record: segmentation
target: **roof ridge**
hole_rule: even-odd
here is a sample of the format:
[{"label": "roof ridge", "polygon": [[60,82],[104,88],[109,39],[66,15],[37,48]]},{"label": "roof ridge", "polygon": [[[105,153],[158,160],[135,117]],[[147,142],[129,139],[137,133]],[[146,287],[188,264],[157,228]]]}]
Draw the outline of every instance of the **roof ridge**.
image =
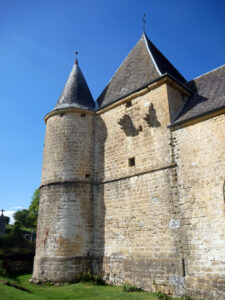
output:
[{"label": "roof ridge", "polygon": [[[167,64],[169,68],[172,68],[171,72],[169,71],[163,72],[160,68],[159,64],[156,62],[156,64],[161,73],[161,74],[168,73],[173,76],[177,78],[178,80],[182,82],[186,82],[186,80],[183,76],[171,62],[158,48],[148,37],[144,32],[144,35],[146,39],[149,48],[149,45],[153,47],[153,50],[155,47],[155,49],[162,58]],[[154,61],[156,61],[153,53],[152,52],[150,48],[150,50],[154,59]],[[175,71],[176,75],[171,73],[174,73]],[[179,77],[181,78],[178,78]]]},{"label": "roof ridge", "polygon": [[154,58],[153,54],[152,54],[147,41],[148,38],[146,34],[144,32],[143,35],[146,47],[151,58],[156,69],[160,76],[162,75],[161,71],[160,71],[156,62]]},{"label": "roof ridge", "polygon": [[154,44],[150,41],[144,32],[141,37],[122,62],[104,89],[101,93],[97,98],[97,102],[99,107],[100,107],[130,93],[132,91],[137,89],[145,84],[154,80],[167,73],[178,80],[178,82],[182,83],[186,83],[186,81],[180,73],[158,49]]},{"label": "roof ridge", "polygon": [[192,79],[187,82],[187,84],[190,83],[190,82],[200,78],[211,73],[212,72],[213,72],[221,68],[225,67],[225,64],[212,70],[207,72]]}]

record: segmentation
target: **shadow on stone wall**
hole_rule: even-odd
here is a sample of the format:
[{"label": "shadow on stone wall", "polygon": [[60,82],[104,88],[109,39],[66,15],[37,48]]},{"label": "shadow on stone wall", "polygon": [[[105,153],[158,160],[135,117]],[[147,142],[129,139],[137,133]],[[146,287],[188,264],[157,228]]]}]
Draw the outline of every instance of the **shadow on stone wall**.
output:
[{"label": "shadow on stone wall", "polygon": [[105,209],[106,211],[104,192],[104,184],[100,183],[105,179],[105,167],[104,163],[105,159],[105,143],[107,136],[107,129],[105,123],[99,115],[95,120],[95,135],[96,133],[95,142],[95,158],[94,165],[95,175],[93,187],[93,235],[94,245],[93,254],[92,273],[100,275],[104,273],[103,266],[103,261],[105,254]]},{"label": "shadow on stone wall", "polygon": [[142,130],[142,126],[140,126],[136,129],[129,115],[125,114],[124,114],[122,118],[118,121],[119,126],[120,124],[121,129],[123,129],[126,135],[127,136],[131,136],[133,137],[139,135],[139,134]]},{"label": "shadow on stone wall", "polygon": [[152,102],[151,105],[149,107],[149,111],[143,118],[147,123],[149,127],[154,127],[156,128],[161,126],[161,125],[157,118],[156,111]]}]

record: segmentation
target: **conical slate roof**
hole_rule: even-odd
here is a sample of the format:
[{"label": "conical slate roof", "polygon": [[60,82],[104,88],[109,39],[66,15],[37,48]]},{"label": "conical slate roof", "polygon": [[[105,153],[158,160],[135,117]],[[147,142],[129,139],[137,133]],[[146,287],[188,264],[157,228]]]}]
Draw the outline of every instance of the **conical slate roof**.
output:
[{"label": "conical slate roof", "polygon": [[85,79],[79,66],[78,63],[77,58],[70,74],[65,86],[57,103],[54,109],[54,110],[62,108],[66,108],[71,107],[86,109],[92,110],[95,109],[95,103],[92,96]]},{"label": "conical slate roof", "polygon": [[156,47],[148,38],[144,32],[141,38],[125,59],[97,100],[99,107],[105,106],[129,94],[151,82],[155,80],[161,76],[166,73],[170,74],[182,83],[187,82],[184,78]]}]

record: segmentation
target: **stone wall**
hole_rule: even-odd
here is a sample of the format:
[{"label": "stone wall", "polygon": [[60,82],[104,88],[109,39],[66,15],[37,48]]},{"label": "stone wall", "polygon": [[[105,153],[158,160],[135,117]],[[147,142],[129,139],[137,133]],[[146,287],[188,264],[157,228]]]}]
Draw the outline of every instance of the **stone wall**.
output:
[{"label": "stone wall", "polygon": [[[94,272],[104,272],[106,278],[111,282],[116,283],[129,282],[148,290],[158,289],[179,294],[183,293],[183,258],[181,248],[179,211],[174,158],[171,145],[171,133],[167,126],[170,120],[167,85],[164,84],[134,99],[129,103],[124,103],[97,116],[95,127],[95,164],[96,184],[94,190]],[[135,165],[131,166],[130,158],[134,158]]]},{"label": "stone wall", "polygon": [[[129,282],[148,290],[153,290],[157,289],[181,295],[186,294],[196,297],[208,299],[224,299],[225,295],[224,286],[225,257],[224,248],[225,244],[224,225],[224,171],[225,163],[223,158],[225,144],[224,115],[172,131],[167,126],[177,115],[185,103],[185,96],[175,88],[165,84],[131,100],[131,105],[124,103],[97,115],[95,126],[95,178],[96,184],[94,190],[94,259],[93,268],[95,272],[104,272],[107,279],[115,283]],[[135,165],[131,166],[129,162],[130,157],[135,159]]]},{"label": "stone wall", "polygon": [[180,250],[179,227],[176,223],[177,218],[176,205],[177,201],[176,196],[176,189],[173,169],[167,169],[158,171],[113,182],[98,185],[95,190],[94,213],[94,244],[95,248],[94,257],[94,270],[100,272],[104,272],[107,279],[111,282],[119,284],[126,282],[137,285],[146,290],[150,290],[154,289],[154,281],[158,285],[158,289],[161,289],[175,293],[178,286],[172,282],[170,285],[170,279],[175,276],[177,278],[183,276],[182,255]]},{"label": "stone wall", "polygon": [[[93,157],[94,143],[93,145],[94,133],[93,116],[87,113],[83,117],[81,112],[69,112],[71,111],[60,113],[60,110],[58,113],[52,116],[47,120],[43,161],[41,185],[44,185],[50,182],[56,182],[76,180],[81,181],[89,181],[93,176]],[[90,176],[86,177],[88,173]]]},{"label": "stone wall", "polygon": [[[95,180],[99,182],[112,180],[140,173],[147,172],[151,170],[166,167],[172,164],[170,141],[170,131],[166,128],[169,121],[167,91],[166,83],[165,84],[149,92],[144,95],[131,100],[131,106],[127,107],[126,102],[97,116],[95,127]],[[135,158],[135,167],[129,167],[129,158]]]},{"label": "stone wall", "polygon": [[225,250],[224,217],[224,180],[225,116],[221,115],[186,127],[171,129],[167,127],[185,105],[185,97],[181,89],[162,83],[161,85],[146,89],[132,99],[124,99],[110,108],[97,111],[95,116],[87,113],[85,117],[79,112],[55,113],[47,121],[42,178],[36,257],[33,277],[40,280],[67,281],[74,281],[78,274],[92,269],[94,273],[103,274],[109,282],[117,284],[128,282],[148,290],[158,290],[179,295],[187,294],[196,297],[208,299],[224,299]]},{"label": "stone wall", "polygon": [[60,281],[75,281],[77,276],[81,273],[90,270],[90,253],[93,247],[93,209],[92,205],[93,201],[92,181],[93,175],[93,142],[94,137],[93,116],[89,114],[83,116],[78,112],[67,112],[61,113],[58,110],[55,115],[51,116],[47,121],[42,176],[42,183],[40,196],[40,200],[36,247],[36,253],[34,267],[33,278],[43,281],[45,280]]},{"label": "stone wall", "polygon": [[225,148],[225,114],[185,127],[172,132],[173,136],[175,154],[175,158],[177,165],[177,179],[179,195],[179,204],[181,213],[182,235],[185,260],[186,280],[186,286],[187,290],[190,294],[209,299],[225,299],[225,230],[224,188],[225,172],[225,162],[224,158]]}]

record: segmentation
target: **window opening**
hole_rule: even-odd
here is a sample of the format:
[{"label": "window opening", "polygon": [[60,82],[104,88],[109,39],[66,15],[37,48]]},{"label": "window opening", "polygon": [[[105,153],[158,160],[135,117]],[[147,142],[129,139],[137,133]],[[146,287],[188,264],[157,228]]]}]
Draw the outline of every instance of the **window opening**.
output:
[{"label": "window opening", "polygon": [[129,165],[130,167],[135,166],[135,157],[131,157],[133,158],[129,158]]}]

